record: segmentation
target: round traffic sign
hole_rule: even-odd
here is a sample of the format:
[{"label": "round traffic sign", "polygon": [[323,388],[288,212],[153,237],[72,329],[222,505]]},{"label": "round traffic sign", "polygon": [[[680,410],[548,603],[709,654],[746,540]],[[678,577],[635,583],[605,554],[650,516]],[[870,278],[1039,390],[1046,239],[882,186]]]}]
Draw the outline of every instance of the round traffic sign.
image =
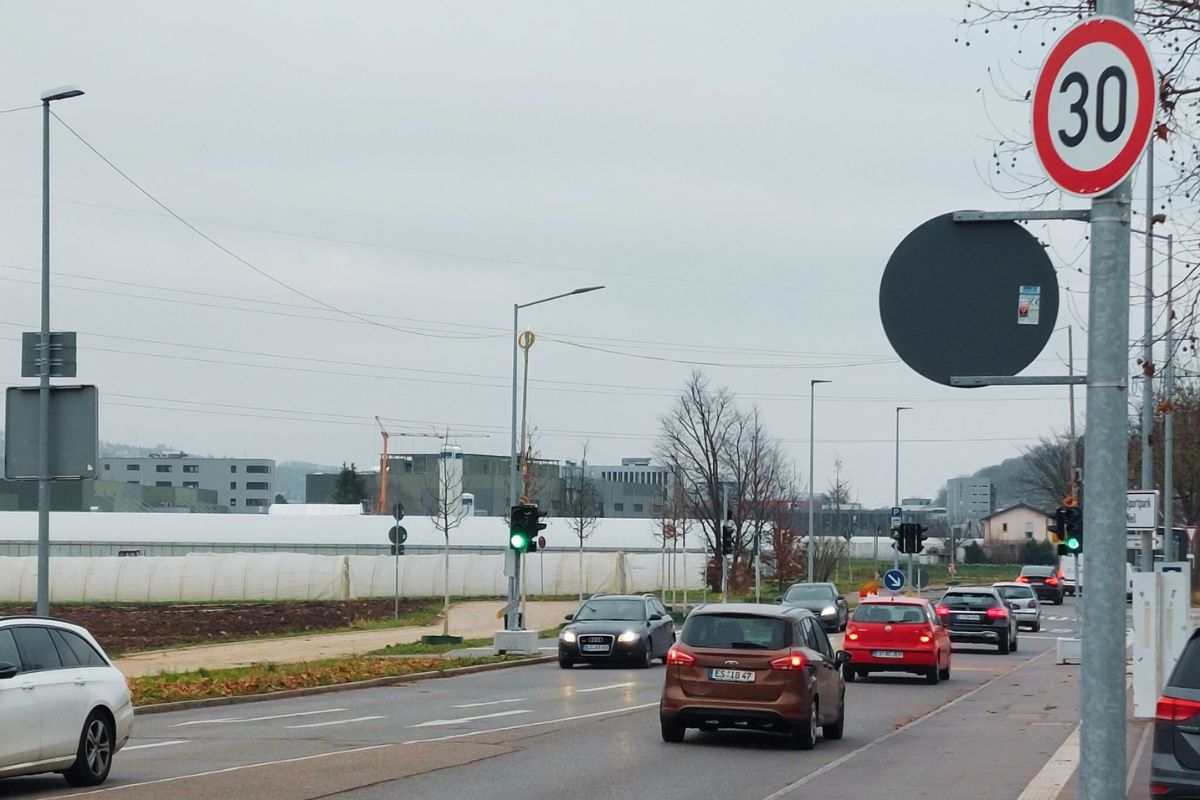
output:
[{"label": "round traffic sign", "polygon": [[403,526],[395,525],[389,531],[389,540],[394,545],[401,545],[405,543],[408,535],[406,530]]},{"label": "round traffic sign", "polygon": [[1032,102],[1032,133],[1036,153],[1051,181],[1065,192],[1084,197],[1098,196],[1116,187],[1138,163],[1152,133],[1157,96],[1153,65],[1148,47],[1130,24],[1116,17],[1093,16],[1069,28],[1050,50],[1036,81]]},{"label": "round traffic sign", "polygon": [[539,550],[544,549],[546,544],[546,540],[544,536],[538,536],[538,546]]},{"label": "round traffic sign", "polygon": [[893,592],[901,591],[905,584],[905,575],[900,569],[890,569],[885,572],[883,576],[884,587]]}]

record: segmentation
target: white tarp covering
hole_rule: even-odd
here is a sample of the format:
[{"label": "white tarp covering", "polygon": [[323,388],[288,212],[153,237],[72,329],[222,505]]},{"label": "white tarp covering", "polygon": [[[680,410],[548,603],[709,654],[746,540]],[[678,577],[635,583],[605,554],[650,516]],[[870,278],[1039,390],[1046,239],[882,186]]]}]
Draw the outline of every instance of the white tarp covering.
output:
[{"label": "white tarp covering", "polygon": [[[56,557],[51,560],[51,601],[56,602],[201,602],[251,600],[340,600],[394,595],[396,587],[396,559],[390,556],[330,556],[284,553],[200,554],[177,557]],[[684,578],[682,553],[676,555],[673,573],[660,555],[611,552],[584,552],[582,592],[654,592],[669,584],[681,589]],[[450,558],[450,594],[462,597],[504,596],[506,589],[503,554],[452,554]],[[549,552],[526,556],[527,593],[569,595],[581,591],[578,553]],[[399,591],[404,597],[437,597],[443,593],[443,555],[408,555],[400,557]],[[33,603],[36,598],[36,559],[32,557],[0,557],[0,602]],[[701,588],[702,558],[694,553],[688,558],[687,583],[689,589]]]}]

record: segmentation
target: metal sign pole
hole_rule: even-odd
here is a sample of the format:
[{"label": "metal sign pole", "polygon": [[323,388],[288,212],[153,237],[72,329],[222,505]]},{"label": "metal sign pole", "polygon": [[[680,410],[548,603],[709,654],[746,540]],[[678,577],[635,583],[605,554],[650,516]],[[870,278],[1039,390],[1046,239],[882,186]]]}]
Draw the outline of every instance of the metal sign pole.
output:
[{"label": "metal sign pole", "polygon": [[[1081,728],[1079,783],[1081,800],[1122,800],[1126,790],[1125,585],[1126,511],[1130,223],[1131,181],[1127,178],[1113,190],[1092,200],[1087,385],[1084,473],[1087,477],[1084,506],[1085,554],[1089,568],[1088,611],[1083,623],[1080,696]],[[1134,0],[1097,0],[1097,14],[1114,16],[1133,23]]]},{"label": "metal sign pole", "polygon": [[399,547],[396,543],[392,545],[395,565],[394,564],[394,619],[399,620],[399,582],[400,568]]},{"label": "metal sign pole", "polygon": [[49,225],[50,203],[50,165],[49,100],[43,100],[43,171],[41,308],[39,391],[38,446],[38,490],[37,615],[49,616],[49,547],[50,543],[49,522],[51,484],[50,479],[49,415],[50,411],[50,252]]},{"label": "metal sign pole", "polygon": [[[1140,488],[1148,491],[1153,489],[1153,454],[1151,440],[1154,415],[1153,388],[1153,321],[1154,311],[1153,267],[1154,163],[1154,136],[1149,143],[1144,161],[1146,188],[1145,274],[1142,389]],[[1141,562],[1143,571],[1152,572],[1154,563],[1153,530],[1143,531],[1141,538]]]}]

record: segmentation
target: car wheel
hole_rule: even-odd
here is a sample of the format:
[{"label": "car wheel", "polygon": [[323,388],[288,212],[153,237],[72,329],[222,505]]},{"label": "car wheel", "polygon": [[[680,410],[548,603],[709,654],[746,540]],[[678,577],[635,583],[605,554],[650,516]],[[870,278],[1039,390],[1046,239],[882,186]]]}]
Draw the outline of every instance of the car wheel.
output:
[{"label": "car wheel", "polygon": [[1010,652],[1009,645],[1009,638],[1007,630],[1005,634],[999,641],[997,647],[999,653],[1006,654]]},{"label": "car wheel", "polygon": [[75,762],[63,774],[69,785],[78,787],[99,785],[105,781],[111,768],[115,736],[112,723],[102,714],[93,713],[86,721],[81,735]]},{"label": "car wheel", "polygon": [[647,640],[644,652],[642,656],[639,660],[637,666],[642,669],[647,669],[651,667],[653,659],[653,647],[651,641]]},{"label": "car wheel", "polygon": [[1040,632],[1040,622],[1035,622],[1031,629],[1031,632],[1036,633]]},{"label": "car wheel", "polygon": [[939,670],[939,678],[942,680],[950,680],[950,666],[948,665],[944,669]]},{"label": "car wheel", "polygon": [[925,682],[930,685],[937,685],[940,680],[940,670],[936,665],[929,668],[925,675]]},{"label": "car wheel", "polygon": [[819,702],[815,696],[810,704],[810,714],[806,723],[802,723],[795,728],[792,735],[794,747],[801,750],[810,750],[814,748],[818,734]]},{"label": "car wheel", "polygon": [[1014,636],[1011,640],[1009,650],[1009,652],[1017,652],[1018,648],[1018,637]]},{"label": "car wheel", "polygon": [[686,730],[685,726],[677,722],[660,717],[661,733],[664,742],[673,743],[681,743],[684,741]]},{"label": "car wheel", "polygon": [[571,659],[559,657],[558,662],[561,669],[571,669],[575,663]]},{"label": "car wheel", "polygon": [[842,667],[843,677],[846,683],[850,683],[855,682],[857,675],[856,670],[847,663]]},{"label": "car wheel", "polygon": [[822,734],[825,739],[830,740],[839,740],[843,738],[845,717],[845,710],[844,693],[839,706],[839,712],[837,720],[833,723],[822,727]]}]

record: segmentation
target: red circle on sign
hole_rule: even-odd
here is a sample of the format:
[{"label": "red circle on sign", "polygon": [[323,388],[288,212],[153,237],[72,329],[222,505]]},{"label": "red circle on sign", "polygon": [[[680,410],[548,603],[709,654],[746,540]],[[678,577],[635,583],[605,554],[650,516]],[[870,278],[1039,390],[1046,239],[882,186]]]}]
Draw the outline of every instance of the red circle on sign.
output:
[{"label": "red circle on sign", "polygon": [[[1052,48],[1039,74],[1033,95],[1032,112],[1032,126],[1035,151],[1050,179],[1064,191],[1081,196],[1095,196],[1111,190],[1129,174],[1140,158],[1152,132],[1157,94],[1149,51],[1140,36],[1126,21],[1117,18],[1098,16],[1077,24],[1066,32]],[[1061,70],[1067,60],[1082,48],[1093,43],[1107,43],[1120,50],[1132,66],[1138,92],[1138,106],[1135,110],[1129,139],[1119,152],[1106,164],[1094,170],[1079,170],[1069,165],[1058,153],[1049,124],[1050,99]]]},{"label": "red circle on sign", "polygon": [[539,536],[538,541],[538,545],[539,549],[544,549],[546,542],[545,536]]}]

